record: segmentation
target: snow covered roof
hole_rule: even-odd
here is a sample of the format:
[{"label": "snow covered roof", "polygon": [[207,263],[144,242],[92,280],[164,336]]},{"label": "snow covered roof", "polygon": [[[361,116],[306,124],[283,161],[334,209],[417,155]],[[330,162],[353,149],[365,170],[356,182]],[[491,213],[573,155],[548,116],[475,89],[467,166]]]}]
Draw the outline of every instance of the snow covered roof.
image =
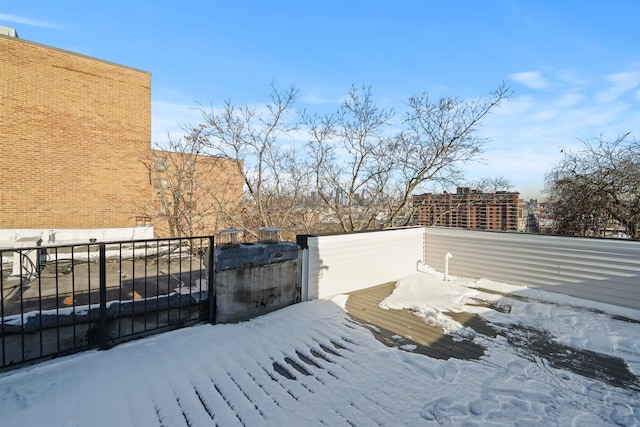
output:
[{"label": "snow covered roof", "polygon": [[[297,304],[247,322],[230,325],[202,325],[158,335],[105,350],[84,353],[13,371],[0,376],[0,412],[3,425],[92,425],[197,426],[428,425],[638,425],[640,421],[640,327],[640,311],[490,281],[455,278],[444,282],[442,275],[426,268],[399,281],[392,294],[379,304],[383,310],[408,309],[425,322],[442,328],[457,341],[470,340],[485,348],[484,355],[474,359],[439,359],[419,354],[410,337],[397,335],[397,344],[376,341],[376,324],[354,321],[347,312],[350,298],[345,295]],[[535,331],[544,331],[549,341],[572,353],[565,358],[580,366],[585,353],[622,360],[627,369],[627,381],[616,384],[602,376],[581,374],[569,366],[560,366],[515,341],[537,338]],[[481,317],[502,332],[491,338],[455,320],[447,314],[466,312]]]}]

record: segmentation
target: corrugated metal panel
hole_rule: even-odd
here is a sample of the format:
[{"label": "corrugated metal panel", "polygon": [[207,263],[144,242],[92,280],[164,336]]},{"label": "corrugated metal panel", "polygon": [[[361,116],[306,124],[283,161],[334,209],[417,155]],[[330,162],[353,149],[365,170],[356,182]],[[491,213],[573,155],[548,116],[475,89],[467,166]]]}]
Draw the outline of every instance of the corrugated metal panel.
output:
[{"label": "corrugated metal panel", "polygon": [[425,251],[426,263],[439,271],[443,271],[447,251],[454,256],[449,262],[449,274],[473,278],[484,278],[519,285],[541,288],[574,296],[632,308],[640,310],[640,242],[602,239],[592,239],[518,233],[507,233],[430,227],[425,230]]},{"label": "corrugated metal panel", "polygon": [[308,299],[322,298],[365,288],[401,278],[416,270],[423,260],[424,228],[407,228],[374,232],[312,237],[308,238],[309,270]]}]

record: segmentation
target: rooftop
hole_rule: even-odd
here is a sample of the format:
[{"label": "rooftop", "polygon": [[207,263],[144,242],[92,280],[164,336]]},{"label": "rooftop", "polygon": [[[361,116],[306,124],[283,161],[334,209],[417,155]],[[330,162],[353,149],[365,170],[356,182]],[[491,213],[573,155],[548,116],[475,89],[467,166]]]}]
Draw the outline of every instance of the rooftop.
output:
[{"label": "rooftop", "polygon": [[99,425],[192,426],[275,425],[516,425],[637,425],[640,421],[640,338],[640,311],[497,282],[452,277],[446,282],[441,274],[426,267],[398,281],[336,297],[297,304],[244,323],[228,325],[201,325],[130,342],[106,351],[86,352],[0,375],[0,412],[6,425]]}]

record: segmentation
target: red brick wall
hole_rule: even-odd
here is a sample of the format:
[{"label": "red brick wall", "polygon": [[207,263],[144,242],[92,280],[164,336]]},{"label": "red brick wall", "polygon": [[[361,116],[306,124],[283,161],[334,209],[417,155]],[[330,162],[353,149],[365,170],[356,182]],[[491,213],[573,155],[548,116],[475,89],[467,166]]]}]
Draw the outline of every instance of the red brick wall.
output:
[{"label": "red brick wall", "polygon": [[0,36],[0,228],[79,228],[136,226],[133,200],[149,197],[149,175],[143,162],[151,158],[150,139],[151,114],[150,101],[150,73],[137,70],[15,38]]},{"label": "red brick wall", "polygon": [[[160,182],[156,182],[157,188],[152,189],[152,205],[141,206],[145,215],[150,217],[153,225],[155,234],[160,237],[171,237],[166,217],[162,215],[161,210],[163,206],[169,211],[173,210],[172,201],[174,193],[171,187],[177,184],[181,179],[184,186],[189,179],[185,175],[190,172],[194,183],[191,192],[183,196],[186,201],[193,203],[194,210],[192,235],[210,235],[218,230],[233,227],[227,215],[221,214],[223,211],[235,216],[239,214],[239,205],[242,201],[243,179],[241,172],[241,164],[235,160],[204,155],[194,156],[187,153],[181,153],[153,150],[153,157],[164,160],[157,165],[164,164],[164,168],[155,168],[156,162],[151,162],[150,176],[152,180],[164,180],[166,187]],[[182,204],[181,210],[186,209],[186,205]]]}]

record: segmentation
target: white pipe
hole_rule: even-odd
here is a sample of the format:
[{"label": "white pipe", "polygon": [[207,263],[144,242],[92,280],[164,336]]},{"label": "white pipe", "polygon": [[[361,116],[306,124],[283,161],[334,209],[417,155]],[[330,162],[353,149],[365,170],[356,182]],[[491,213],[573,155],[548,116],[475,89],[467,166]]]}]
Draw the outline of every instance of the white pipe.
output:
[{"label": "white pipe", "polygon": [[453,257],[454,256],[450,253],[446,253],[445,258],[445,266],[444,281],[448,281],[449,280],[448,276],[449,260],[449,259]]},{"label": "white pipe", "polygon": [[302,254],[301,291],[301,301],[309,301],[309,249],[303,249]]}]

